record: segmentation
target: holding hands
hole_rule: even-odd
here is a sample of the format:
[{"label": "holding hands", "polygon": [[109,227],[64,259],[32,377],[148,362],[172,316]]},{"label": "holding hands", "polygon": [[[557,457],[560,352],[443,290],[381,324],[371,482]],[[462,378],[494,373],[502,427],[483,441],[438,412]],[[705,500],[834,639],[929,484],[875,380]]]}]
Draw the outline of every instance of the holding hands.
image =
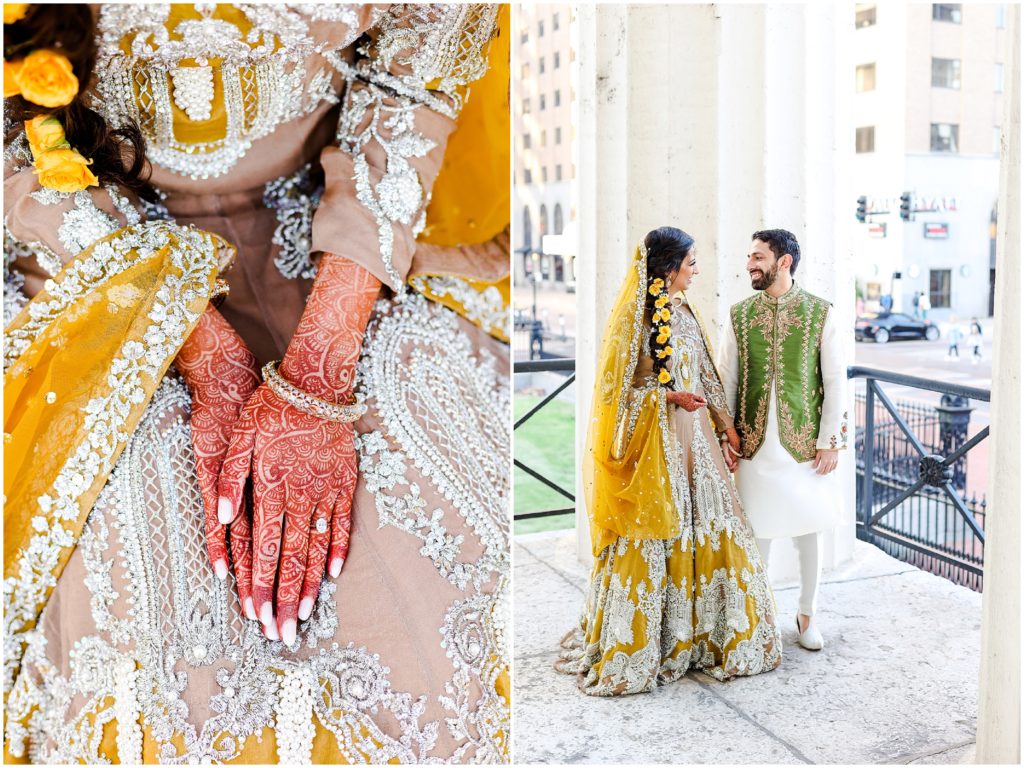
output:
[{"label": "holding hands", "polygon": [[693,412],[702,407],[706,407],[707,403],[705,399],[697,395],[687,392],[669,391],[666,395],[666,401],[671,404],[678,406],[689,412]]}]

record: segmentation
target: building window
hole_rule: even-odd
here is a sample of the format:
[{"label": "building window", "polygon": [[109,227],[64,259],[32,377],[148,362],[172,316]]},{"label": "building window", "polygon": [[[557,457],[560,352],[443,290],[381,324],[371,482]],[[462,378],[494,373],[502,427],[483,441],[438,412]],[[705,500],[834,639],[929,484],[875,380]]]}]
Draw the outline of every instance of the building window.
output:
[{"label": "building window", "polygon": [[522,136],[522,145],[524,149],[531,149],[531,140],[532,138],[530,133],[524,133]]},{"label": "building window", "polygon": [[522,102],[522,113],[526,114],[531,112],[531,103],[529,98],[524,98]]},{"label": "building window", "polygon": [[932,20],[948,22],[959,24],[961,23],[961,4],[944,4],[932,3]]},{"label": "building window", "polygon": [[539,19],[538,24],[538,37],[544,37],[544,21]]},{"label": "building window", "polygon": [[552,17],[552,30],[559,30],[559,13],[554,13]]},{"label": "building window", "polygon": [[956,124],[937,124],[933,123],[931,126],[931,152],[958,153],[958,130],[959,126]]},{"label": "building window", "polygon": [[524,184],[532,184],[532,173],[531,169],[523,169],[523,178]]},{"label": "building window", "polygon": [[944,308],[948,308],[952,305],[950,301],[951,295],[951,270],[947,269],[943,270],[930,270],[929,287],[929,298],[932,309]]},{"label": "building window", "polygon": [[523,44],[527,43],[529,39],[528,35],[528,31],[525,27],[521,32],[520,42]]},{"label": "building window", "polygon": [[539,211],[539,233],[542,237],[548,233],[548,219],[547,208],[545,204],[541,204]]},{"label": "building window", "polygon": [[996,5],[995,10],[996,20],[995,25],[997,29],[1005,29],[1006,3],[1000,3]]},{"label": "building window", "polygon": [[952,59],[932,58],[932,87],[937,87],[955,89],[960,89],[961,83],[960,73],[961,63],[959,59]]},{"label": "building window", "polygon": [[994,126],[993,131],[993,154],[997,155],[1001,154],[1001,126]]},{"label": "building window", "polygon": [[556,107],[560,106],[560,90],[556,89],[554,92],[554,106]]},{"label": "building window", "polygon": [[553,68],[556,69],[560,68],[560,52],[557,51],[553,53]]},{"label": "building window", "polygon": [[856,91],[859,92],[871,91],[875,89],[875,76],[876,72],[875,63],[856,66]]},{"label": "building window", "polygon": [[542,169],[542,183],[547,183],[548,181],[548,170],[547,166],[543,166]]},{"label": "building window", "polygon": [[540,94],[539,99],[539,109],[543,112],[546,108],[546,98],[545,94]]},{"label": "building window", "polygon": [[1002,63],[995,63],[994,68],[994,89],[996,93],[1003,93],[1003,77],[1004,69]]},{"label": "building window", "polygon": [[562,164],[556,164],[555,171],[555,181],[562,181]]},{"label": "building window", "polygon": [[561,145],[562,134],[561,127],[555,127],[555,145]]},{"label": "building window", "polygon": [[539,73],[542,74],[545,72],[545,57],[540,57],[538,62],[539,66]]},{"label": "building window", "polygon": [[554,234],[559,235],[563,233],[563,228],[564,226],[562,209],[560,204],[555,205],[553,216],[554,218],[553,224],[554,230]]},{"label": "building window", "polygon": [[546,135],[546,129],[542,129],[540,136],[540,147],[547,147]]},{"label": "building window", "polygon": [[523,211],[523,232],[522,241],[525,248],[532,248],[532,224],[529,206],[524,206]]},{"label": "building window", "polygon": [[875,25],[876,21],[876,4],[871,4],[857,3],[855,6],[855,25],[857,29]]},{"label": "building window", "polygon": [[858,127],[856,130],[856,153],[869,153],[874,152],[875,146],[874,147],[875,129],[874,125],[865,127]]}]

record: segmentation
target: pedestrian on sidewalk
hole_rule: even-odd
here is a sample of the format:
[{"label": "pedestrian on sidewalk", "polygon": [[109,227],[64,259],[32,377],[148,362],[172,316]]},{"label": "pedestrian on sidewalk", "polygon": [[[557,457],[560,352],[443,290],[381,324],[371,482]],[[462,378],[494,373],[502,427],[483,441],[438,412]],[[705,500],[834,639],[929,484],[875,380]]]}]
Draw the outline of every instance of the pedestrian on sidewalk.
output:
[{"label": "pedestrian on sidewalk", "polygon": [[921,292],[915,292],[912,300],[914,319],[921,319],[920,308],[920,302]]},{"label": "pedestrian on sidewalk", "polygon": [[950,325],[948,333],[949,344],[946,359],[950,361],[954,359],[959,360],[959,343],[963,337],[963,333],[955,315],[950,317]]},{"label": "pedestrian on sidewalk", "polygon": [[930,300],[928,294],[922,291],[919,302],[919,307],[921,314],[921,320],[927,320],[928,312],[931,308]]},{"label": "pedestrian on sidewalk", "polygon": [[970,330],[968,340],[972,349],[971,358],[972,365],[976,365],[981,361],[982,355],[981,349],[982,343],[982,327],[977,317],[972,317],[970,325]]}]

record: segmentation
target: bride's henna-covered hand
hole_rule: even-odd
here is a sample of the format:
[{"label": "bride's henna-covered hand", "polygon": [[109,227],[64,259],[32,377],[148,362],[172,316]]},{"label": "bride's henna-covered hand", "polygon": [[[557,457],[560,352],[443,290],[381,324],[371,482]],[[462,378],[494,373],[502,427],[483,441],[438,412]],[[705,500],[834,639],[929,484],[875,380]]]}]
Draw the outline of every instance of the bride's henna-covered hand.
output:
[{"label": "bride's henna-covered hand", "polygon": [[213,307],[209,305],[177,355],[175,364],[190,390],[192,401],[190,425],[198,481],[203,499],[207,545],[211,562],[218,577],[224,579],[229,571],[225,539],[225,530],[218,520],[218,479],[232,433],[243,406],[259,384],[255,358],[232,327]]},{"label": "bride's henna-covered hand", "polygon": [[[259,615],[267,637],[293,643],[298,619],[306,620],[312,611],[329,555],[331,576],[337,576],[347,555],[352,497],[357,479],[353,424],[324,420],[290,405],[264,382],[246,404],[236,428],[220,479],[220,520],[227,523],[238,518],[246,477],[252,473],[254,498],[251,556],[251,580],[236,572],[247,615]],[[324,254],[307,306],[278,371],[293,386],[323,400],[335,403],[350,402],[362,338],[381,283],[363,268],[339,256]],[[239,552],[234,560],[244,562],[246,552]]]}]

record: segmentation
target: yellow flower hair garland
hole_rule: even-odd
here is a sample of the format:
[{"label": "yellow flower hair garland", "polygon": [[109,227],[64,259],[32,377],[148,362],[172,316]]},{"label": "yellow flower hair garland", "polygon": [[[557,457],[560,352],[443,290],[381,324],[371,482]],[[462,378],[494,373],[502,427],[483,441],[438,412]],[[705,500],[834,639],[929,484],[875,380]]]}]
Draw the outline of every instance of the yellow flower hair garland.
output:
[{"label": "yellow flower hair garland", "polygon": [[[88,167],[92,163],[69,145],[61,121],[52,115],[39,115],[25,123],[25,130],[33,158],[33,165],[41,186],[65,193],[76,192],[98,184],[98,179]],[[40,49],[31,52],[23,58],[4,62],[4,98],[19,96],[32,103],[48,109],[55,109],[72,103],[78,94],[79,82],[67,57],[55,50]],[[29,4],[4,4],[4,25],[13,24],[26,17]]]},{"label": "yellow flower hair garland", "polygon": [[655,357],[655,364],[662,366],[657,377],[659,383],[669,388],[673,386],[674,381],[670,371],[673,349],[669,344],[671,337],[671,329],[669,324],[671,317],[669,306],[670,298],[663,278],[658,277],[653,279],[648,289],[649,294],[655,298],[651,321],[652,325],[652,335],[656,334],[652,347],[652,351]]}]

